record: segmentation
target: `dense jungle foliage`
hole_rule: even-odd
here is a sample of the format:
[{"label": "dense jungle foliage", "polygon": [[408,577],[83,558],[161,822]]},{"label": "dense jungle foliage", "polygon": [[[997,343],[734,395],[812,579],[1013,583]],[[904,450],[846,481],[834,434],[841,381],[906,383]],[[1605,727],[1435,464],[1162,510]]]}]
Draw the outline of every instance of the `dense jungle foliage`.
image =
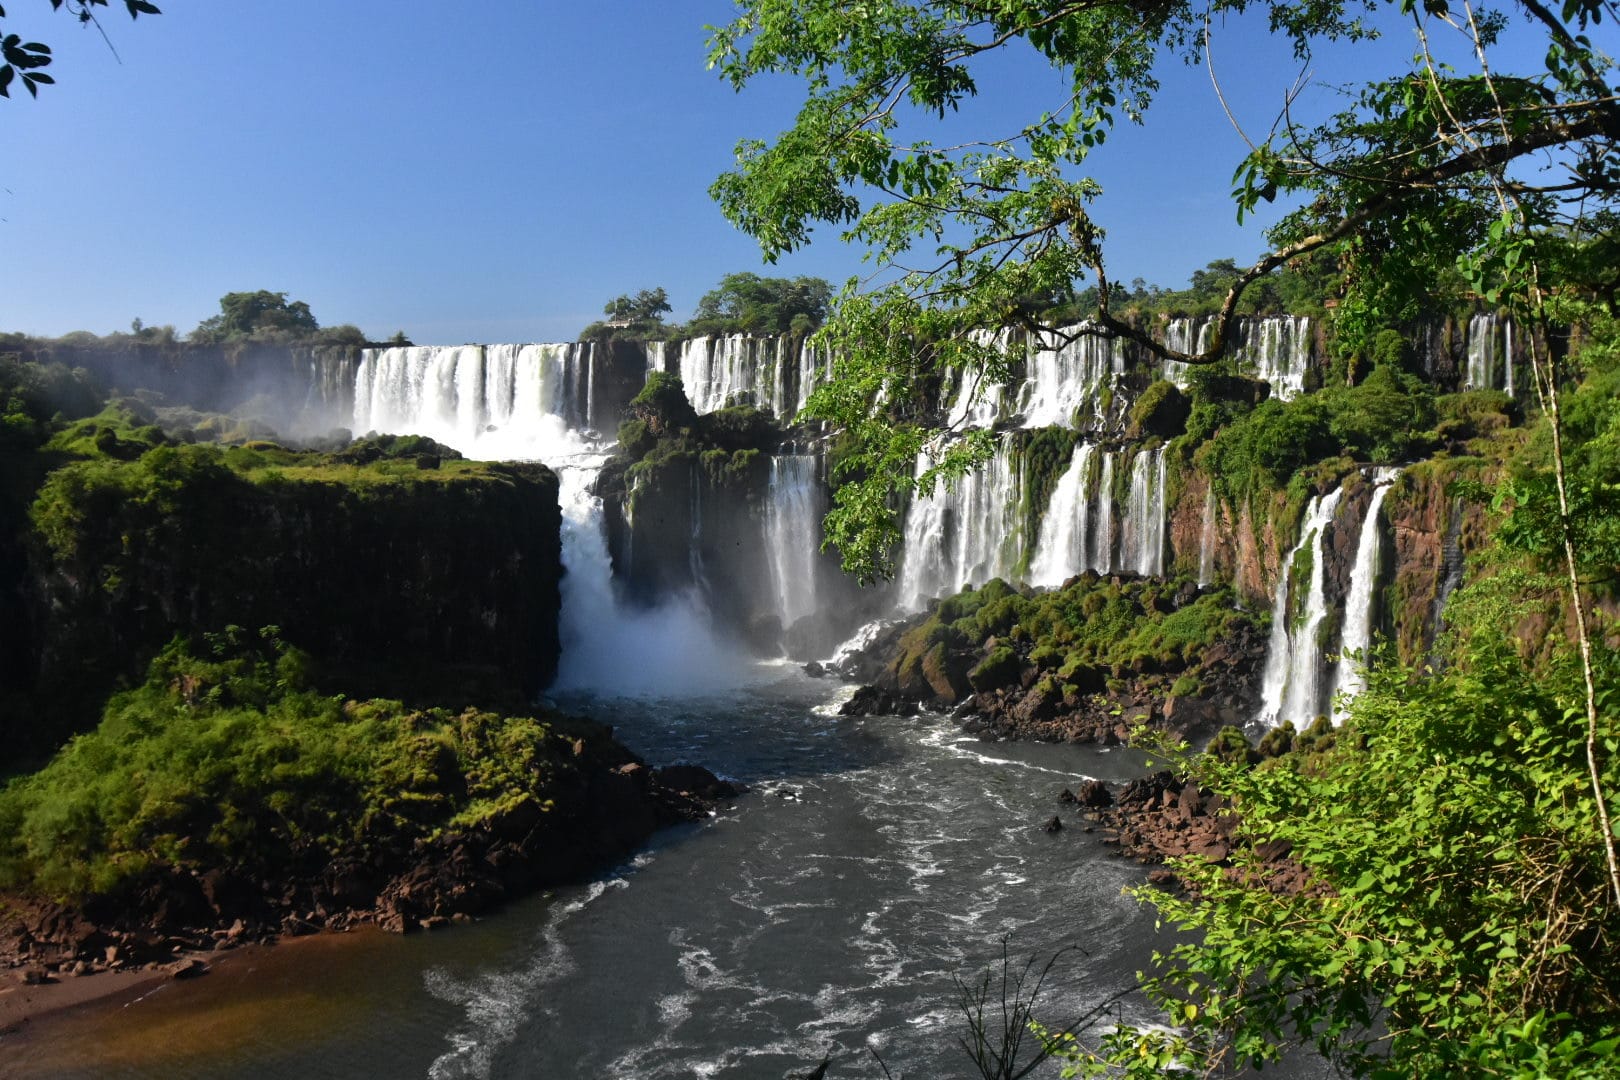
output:
[{"label": "dense jungle foliage", "polygon": [[398,859],[415,845],[527,810],[549,814],[560,791],[583,783],[582,770],[603,747],[620,752],[600,726],[552,715],[509,717],[478,710],[413,709],[391,700],[357,700],[320,693],[310,682],[311,658],[281,641],[274,627],[255,633],[232,627],[192,644],[177,638],[153,660],[144,683],[110,699],[98,728],[73,740],[42,769],[0,788],[0,887],[70,901],[119,895],[156,871],[239,870],[255,880],[383,854]]}]

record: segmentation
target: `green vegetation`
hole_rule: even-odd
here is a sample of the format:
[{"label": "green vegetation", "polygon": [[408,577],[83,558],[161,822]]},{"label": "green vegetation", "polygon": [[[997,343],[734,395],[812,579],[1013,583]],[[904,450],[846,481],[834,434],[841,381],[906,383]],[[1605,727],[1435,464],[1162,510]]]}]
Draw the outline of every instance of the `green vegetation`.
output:
[{"label": "green vegetation", "polygon": [[650,290],[641,290],[634,294],[621,295],[608,302],[603,309],[607,319],[590,324],[579,333],[580,340],[608,340],[619,338],[642,340],[658,340],[668,336],[672,329],[662,318],[672,310],[665,291],[661,286]]},{"label": "green vegetation", "polygon": [[0,788],[0,888],[72,901],[127,892],[152,872],[225,869],[273,880],[336,860],[408,853],[415,844],[483,825],[527,808],[544,815],[593,759],[618,750],[600,726],[557,716],[507,717],[480,711],[411,710],[399,702],[324,696],[309,684],[310,658],[281,642],[274,627],[253,635],[232,627],[194,646],[178,638],[154,658],[144,684],[112,698],[97,729],[75,739],[43,769]]},{"label": "green vegetation", "polygon": [[190,341],[201,344],[237,344],[248,343],[273,344],[300,342],[322,345],[342,345],[363,346],[369,343],[363,332],[349,324],[321,329],[307,303],[300,301],[288,302],[285,292],[254,291],[226,293],[220,300],[220,313],[202,321],[189,335]]},{"label": "green vegetation", "polygon": [[725,275],[715,289],[702,297],[684,333],[691,336],[728,333],[791,335],[801,338],[819,327],[825,317],[832,290],[824,279],[802,276],[790,279],[762,277],[749,271]]},{"label": "green vegetation", "polygon": [[[984,657],[967,677],[975,689],[1014,683],[1022,666],[1030,666],[1077,694],[1101,690],[1106,680],[1145,675],[1162,691],[1170,693],[1180,672],[1196,668],[1206,650],[1254,623],[1251,616],[1236,609],[1232,592],[1220,588],[1189,596],[1183,584],[1154,579],[1124,580],[1087,573],[1062,589],[1022,593],[998,579],[941,601],[928,618],[902,636],[894,668],[904,684],[910,671],[921,669],[931,651],[942,646],[947,651],[978,650]],[[1192,693],[1195,687],[1184,683],[1176,693]]]}]

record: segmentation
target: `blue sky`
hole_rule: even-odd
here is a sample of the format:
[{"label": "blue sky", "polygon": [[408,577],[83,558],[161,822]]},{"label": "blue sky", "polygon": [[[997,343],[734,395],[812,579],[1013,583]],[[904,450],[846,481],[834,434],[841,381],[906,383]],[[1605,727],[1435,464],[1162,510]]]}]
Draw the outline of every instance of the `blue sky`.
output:
[{"label": "blue sky", "polygon": [[[568,340],[616,294],[662,285],[682,318],[724,273],[817,274],[839,283],[863,267],[829,230],[808,250],[764,267],[754,243],[725,222],[706,194],[740,137],[769,137],[791,121],[794,88],[784,80],[736,94],[705,68],[705,25],[727,21],[732,5],[718,0],[433,4],[369,0],[159,0],[165,14],[131,24],[117,2],[102,18],[121,64],[93,30],[82,30],[42,0],[14,0],[3,26],[54,46],[56,86],[0,105],[0,328],[44,335],[125,330],[133,318],[188,330],[214,311],[223,292],[267,288],[307,301],[322,324],[352,322],[376,338],[401,329],[419,343]],[[1264,220],[1238,228],[1226,192],[1245,146],[1224,118],[1205,69],[1169,65],[1146,128],[1124,128],[1093,160],[1105,191],[1094,212],[1109,232],[1111,274],[1176,287],[1213,258],[1256,256]],[[1252,135],[1265,132],[1298,68],[1285,49],[1252,25],[1218,26],[1214,57],[1230,102]],[[967,116],[997,130],[1014,130],[1050,101],[1024,66],[1005,65]],[[1313,101],[1330,104],[1332,80],[1368,71],[1366,55],[1318,56]],[[1373,49],[1387,59],[1410,53],[1410,36],[1399,32]]]}]

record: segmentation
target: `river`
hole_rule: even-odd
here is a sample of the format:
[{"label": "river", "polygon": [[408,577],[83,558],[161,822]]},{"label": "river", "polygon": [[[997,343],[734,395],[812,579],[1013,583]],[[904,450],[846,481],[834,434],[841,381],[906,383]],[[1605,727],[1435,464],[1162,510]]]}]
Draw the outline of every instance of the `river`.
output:
[{"label": "river", "polygon": [[773,1078],[801,1074],[831,1053],[830,1078],[884,1076],[873,1050],[897,1079],[972,1075],[956,1039],[964,1030],[954,981],[999,972],[1004,939],[1016,964],[1079,945],[1057,962],[1037,1012],[1054,1026],[1129,986],[1155,940],[1152,913],[1121,890],[1144,880],[1143,868],[1115,857],[1070,809],[1064,830],[1048,834],[1041,825],[1060,809],[1056,795],[1089,776],[1118,781],[1141,772],[1135,753],[1082,747],[978,742],[943,717],[845,719],[835,714],[845,689],[783,665],[761,665],[739,689],[681,700],[569,698],[559,703],[615,725],[618,736],[652,762],[697,761],[750,786],[752,792],[706,823],[664,832],[639,856],[590,882],[532,898],[471,924],[405,938],[359,933],[265,951],[199,980],[169,983],[136,1002],[47,1017],[0,1051],[0,1072],[21,1077],[262,1078],[360,1077],[501,1078]]}]

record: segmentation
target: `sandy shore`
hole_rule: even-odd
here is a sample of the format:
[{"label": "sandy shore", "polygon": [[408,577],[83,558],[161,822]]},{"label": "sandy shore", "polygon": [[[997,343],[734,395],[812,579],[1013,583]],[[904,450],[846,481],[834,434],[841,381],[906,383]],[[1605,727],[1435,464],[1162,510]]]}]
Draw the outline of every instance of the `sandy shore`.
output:
[{"label": "sandy shore", "polygon": [[[0,973],[0,1036],[22,1033],[30,1022],[51,1014],[95,1003],[118,1005],[140,997],[154,987],[174,978],[171,964],[158,968],[94,972],[76,976],[70,974],[52,975],[49,982],[27,985],[21,969]],[[196,953],[177,958],[177,963],[198,958],[211,967],[229,961],[233,954],[263,947],[250,946],[228,952]]]}]

